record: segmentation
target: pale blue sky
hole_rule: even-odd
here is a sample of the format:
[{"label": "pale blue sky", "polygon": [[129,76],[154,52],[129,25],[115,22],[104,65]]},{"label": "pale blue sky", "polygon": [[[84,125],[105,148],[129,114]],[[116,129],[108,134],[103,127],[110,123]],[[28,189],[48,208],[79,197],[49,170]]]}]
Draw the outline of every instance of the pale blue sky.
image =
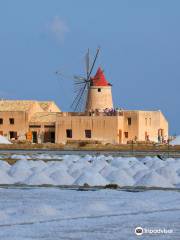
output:
[{"label": "pale blue sky", "polygon": [[53,72],[61,69],[66,75],[81,74],[84,70],[84,55],[88,46],[93,52],[99,44],[102,48],[98,62],[105,71],[106,77],[113,85],[113,97],[115,106],[132,109],[162,110],[170,123],[171,134],[180,133],[180,110],[179,106],[180,72],[180,1],[153,0],[149,1],[141,0],[97,0],[86,1],[82,0],[15,0],[0,0],[0,98],[55,100],[63,111],[68,111],[73,98],[73,81],[69,79],[58,79]]}]

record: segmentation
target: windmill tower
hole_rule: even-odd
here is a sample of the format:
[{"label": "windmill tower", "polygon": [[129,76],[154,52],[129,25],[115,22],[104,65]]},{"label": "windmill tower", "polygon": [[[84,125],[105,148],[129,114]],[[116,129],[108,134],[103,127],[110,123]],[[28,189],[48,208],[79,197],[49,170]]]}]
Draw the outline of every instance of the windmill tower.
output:
[{"label": "windmill tower", "polygon": [[86,77],[74,76],[75,80],[75,84],[77,93],[72,105],[73,106],[75,111],[81,107],[83,107],[83,111],[88,112],[97,111],[95,110],[102,111],[106,109],[112,109],[113,107],[112,95],[111,88],[112,85],[106,80],[104,73],[100,67],[98,69],[94,77],[91,77],[92,72],[94,68],[100,49],[98,48],[92,64],[90,67],[89,51],[89,49],[86,55]]},{"label": "windmill tower", "polygon": [[86,104],[85,111],[88,112],[97,110],[102,111],[105,109],[112,109],[113,107],[112,95],[111,88],[112,85],[107,81],[101,68],[99,67],[95,75],[90,81],[90,85],[88,89],[87,99]]}]

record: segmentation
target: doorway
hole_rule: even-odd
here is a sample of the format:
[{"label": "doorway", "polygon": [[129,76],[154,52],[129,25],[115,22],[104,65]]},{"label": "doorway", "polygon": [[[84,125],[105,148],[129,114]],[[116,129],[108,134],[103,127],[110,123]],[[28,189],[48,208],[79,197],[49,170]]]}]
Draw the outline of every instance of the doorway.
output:
[{"label": "doorway", "polygon": [[164,129],[158,129],[158,141],[159,143],[163,143],[164,141]]},{"label": "doorway", "polygon": [[32,131],[32,141],[33,143],[37,143],[37,132],[36,131]]},{"label": "doorway", "polygon": [[53,131],[46,131],[44,134],[44,143],[49,143],[47,142],[54,143],[55,143],[55,132]]},{"label": "doorway", "polygon": [[13,131],[10,131],[9,133],[10,139],[12,139],[16,140],[17,138],[17,132]]}]

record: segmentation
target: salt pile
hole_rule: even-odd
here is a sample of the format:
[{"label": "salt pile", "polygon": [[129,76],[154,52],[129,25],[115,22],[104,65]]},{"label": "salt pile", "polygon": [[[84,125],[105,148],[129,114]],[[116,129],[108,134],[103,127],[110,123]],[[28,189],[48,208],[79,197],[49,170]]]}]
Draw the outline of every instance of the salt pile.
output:
[{"label": "salt pile", "polygon": [[82,173],[82,174],[74,183],[75,185],[79,185],[81,186],[85,184],[87,184],[91,186],[103,186],[109,184],[109,182],[101,175],[97,172],[86,172]]},{"label": "salt pile", "polygon": [[7,138],[1,135],[0,136],[0,144],[12,144]]},{"label": "salt pile", "polygon": [[120,186],[132,186],[134,185],[134,181],[132,177],[125,172],[127,171],[118,169],[116,170],[111,172],[107,177],[108,180],[112,183],[118,184]]},{"label": "salt pile", "polygon": [[149,173],[148,174],[143,176],[139,181],[137,181],[135,185],[138,186],[143,186],[154,187],[158,187],[171,188],[174,186],[168,181],[170,180],[166,179],[165,178],[154,171],[153,171]]},{"label": "salt pile", "polygon": [[55,183],[58,185],[73,185],[74,181],[74,178],[67,173],[66,171],[58,170],[54,172],[49,176],[55,181]]},{"label": "salt pile", "polygon": [[[29,156],[21,155],[19,160],[14,164],[10,165],[4,161],[0,160],[0,184],[15,184],[40,185],[46,184],[53,185],[70,185],[68,186],[77,185],[82,186],[85,184],[92,186],[104,186],[108,184],[116,184],[120,186],[139,186],[154,187],[175,188],[180,187],[180,159],[174,159],[170,158],[164,161],[163,161],[156,157],[146,157],[141,159],[135,158],[126,158],[107,156],[102,155],[98,156],[61,155],[61,161],[54,161],[54,156],[45,156],[48,158],[52,157],[52,161],[45,162],[41,160],[28,160]],[[14,155],[13,157],[19,159],[19,156]]]},{"label": "salt pile", "polygon": [[52,179],[44,173],[42,172],[38,173],[34,173],[30,176],[23,182],[21,183],[24,183],[28,185],[44,185],[42,184],[56,185],[54,181],[52,180],[54,179]]},{"label": "salt pile", "polygon": [[177,136],[175,139],[170,142],[170,145],[175,146],[176,145],[180,145],[180,136]]},{"label": "salt pile", "polygon": [[13,184],[13,179],[6,173],[7,172],[0,169],[0,183],[3,184]]}]

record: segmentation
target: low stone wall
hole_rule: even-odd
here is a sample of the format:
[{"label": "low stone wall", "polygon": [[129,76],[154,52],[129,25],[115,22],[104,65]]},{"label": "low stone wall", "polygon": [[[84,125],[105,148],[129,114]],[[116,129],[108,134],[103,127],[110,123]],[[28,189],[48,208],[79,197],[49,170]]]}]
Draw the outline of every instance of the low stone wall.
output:
[{"label": "low stone wall", "polygon": [[0,144],[0,150],[40,150],[69,150],[96,151],[145,151],[151,151],[156,152],[161,151],[166,152],[170,151],[171,152],[176,152],[180,151],[180,145],[174,146],[162,144],[163,145],[153,144],[122,144],[118,145],[108,144],[101,144],[83,143],[79,142],[77,143],[70,143],[65,145],[61,144],[50,144],[52,143],[38,144]]}]

